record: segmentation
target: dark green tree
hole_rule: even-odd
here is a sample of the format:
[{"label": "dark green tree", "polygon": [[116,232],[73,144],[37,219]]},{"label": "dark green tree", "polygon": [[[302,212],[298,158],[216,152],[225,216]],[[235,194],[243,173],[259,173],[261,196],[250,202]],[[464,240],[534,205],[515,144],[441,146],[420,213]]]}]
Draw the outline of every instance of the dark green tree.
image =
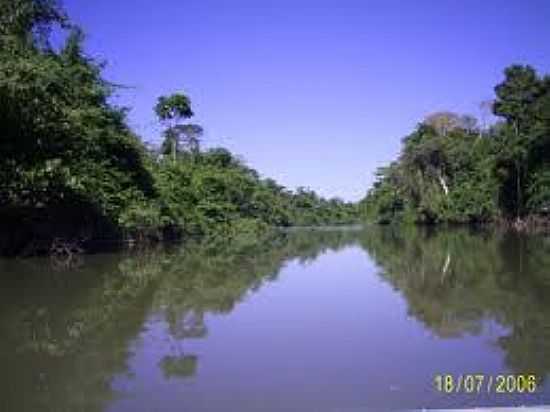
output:
[{"label": "dark green tree", "polygon": [[191,100],[185,95],[180,93],[176,93],[169,96],[160,96],[154,109],[160,121],[166,124],[167,128],[164,132],[163,152],[171,155],[174,162],[183,139],[189,136],[190,132],[193,136],[202,134],[202,127],[198,133],[193,133],[193,126],[200,127],[193,125],[186,125],[179,123],[181,120],[191,118],[194,114],[191,108]]}]

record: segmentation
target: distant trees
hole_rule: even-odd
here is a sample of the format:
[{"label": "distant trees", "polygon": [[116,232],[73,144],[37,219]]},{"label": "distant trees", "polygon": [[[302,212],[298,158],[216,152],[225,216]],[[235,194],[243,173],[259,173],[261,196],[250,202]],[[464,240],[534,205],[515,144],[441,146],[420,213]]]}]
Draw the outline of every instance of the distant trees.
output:
[{"label": "distant trees", "polygon": [[475,132],[479,128],[477,119],[473,116],[469,115],[460,115],[450,112],[436,112],[426,117],[423,122],[424,124],[432,127],[438,135],[445,137],[453,130],[461,129],[470,132]]},{"label": "distant trees", "polygon": [[[102,65],[87,56],[83,49],[84,33],[68,19],[56,0],[0,0],[0,175],[0,224],[4,238],[0,237],[0,253],[33,253],[36,244],[46,251],[55,238],[93,239],[99,237],[131,237],[137,239],[159,239],[192,233],[207,234],[218,232],[229,236],[241,230],[255,233],[274,225],[301,224],[309,210],[295,208],[303,196],[286,190],[271,180],[265,181],[254,171],[224,148],[201,150],[202,126],[185,122],[194,115],[189,97],[181,93],[160,97],[153,109],[164,126],[161,148],[147,149],[126,123],[126,109],[112,105],[109,99],[115,87],[102,77]],[[315,195],[311,195],[312,214],[321,203],[326,214],[306,222],[327,223],[344,223],[355,219],[353,208],[331,203]],[[49,32],[56,26],[65,31],[66,39],[59,49],[51,48]],[[165,160],[155,155],[158,151],[168,155]]]},{"label": "distant trees", "polygon": [[203,130],[201,126],[192,124],[184,124],[178,123],[185,119],[191,118],[194,114],[191,108],[191,101],[186,95],[178,93],[167,96],[160,96],[154,110],[160,121],[166,124],[167,126],[164,132],[164,140],[162,146],[162,152],[167,155],[171,155],[174,162],[177,154],[181,151],[183,146],[186,146],[195,153],[199,150],[199,138],[202,136]]},{"label": "distant trees", "polygon": [[432,127],[438,135],[445,137],[451,130],[459,128],[461,125],[461,117],[455,113],[449,112],[438,112],[427,116],[423,123]]},{"label": "distant trees", "polygon": [[479,137],[482,137],[483,133],[487,132],[488,126],[489,118],[492,113],[493,101],[491,100],[484,100],[479,103],[479,116],[480,122],[479,133]]},{"label": "distant trees", "polygon": [[[386,221],[409,219],[415,221],[457,221],[462,222],[485,221],[511,217],[519,219],[529,215],[537,215],[550,210],[550,115],[550,82],[548,76],[539,77],[531,66],[515,66],[508,67],[504,72],[505,78],[495,89],[496,99],[490,103],[494,114],[504,119],[487,129],[485,117],[481,127],[473,116],[463,116],[449,112],[438,112],[431,115],[418,125],[417,129],[403,140],[403,148],[398,160],[389,167],[378,172],[377,181],[362,203],[362,210],[368,210],[370,218]],[[388,213],[389,198],[398,199],[400,213]],[[483,108],[487,108],[490,102],[484,102]]]}]

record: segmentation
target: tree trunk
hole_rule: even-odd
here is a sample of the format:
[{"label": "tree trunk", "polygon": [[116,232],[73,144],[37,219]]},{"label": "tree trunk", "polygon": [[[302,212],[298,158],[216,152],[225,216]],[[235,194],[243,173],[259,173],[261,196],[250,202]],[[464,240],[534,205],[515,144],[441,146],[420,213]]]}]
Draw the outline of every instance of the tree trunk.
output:
[{"label": "tree trunk", "polygon": [[441,186],[446,196],[448,196],[449,192],[449,190],[445,180],[441,173],[438,173],[438,178]]},{"label": "tree trunk", "polygon": [[517,200],[516,209],[516,215],[518,220],[520,219],[521,207],[522,200],[521,191],[521,167],[517,161],[516,163],[516,180],[517,190],[516,195],[517,197],[516,202]]}]

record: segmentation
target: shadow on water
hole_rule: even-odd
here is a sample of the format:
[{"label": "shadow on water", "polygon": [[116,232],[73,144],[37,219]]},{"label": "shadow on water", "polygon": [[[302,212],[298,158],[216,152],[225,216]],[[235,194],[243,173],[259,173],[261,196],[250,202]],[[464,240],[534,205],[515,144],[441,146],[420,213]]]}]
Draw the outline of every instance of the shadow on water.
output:
[{"label": "shadow on water", "polygon": [[196,373],[200,360],[198,355],[180,350],[182,340],[208,338],[205,314],[231,312],[247,293],[258,291],[266,282],[275,282],[283,266],[292,259],[307,265],[328,251],[338,251],[350,246],[361,246],[377,265],[380,276],[406,299],[409,313],[440,338],[449,339],[482,332],[486,319],[495,320],[508,330],[507,335],[498,338],[496,345],[503,350],[506,364],[512,371],[545,374],[550,373],[550,240],[544,237],[456,230],[425,231],[414,229],[369,228],[365,230],[292,231],[278,234],[268,241],[256,242],[249,241],[226,244],[190,244],[178,250],[152,250],[135,254],[88,256],[80,267],[62,270],[52,267],[48,260],[0,261],[1,282],[0,293],[0,386],[4,395],[0,400],[0,411],[102,411],[119,395],[111,384],[114,375],[131,374],[128,364],[132,345],[150,315],[161,314],[167,325],[171,348],[158,364],[165,379],[187,379]]}]

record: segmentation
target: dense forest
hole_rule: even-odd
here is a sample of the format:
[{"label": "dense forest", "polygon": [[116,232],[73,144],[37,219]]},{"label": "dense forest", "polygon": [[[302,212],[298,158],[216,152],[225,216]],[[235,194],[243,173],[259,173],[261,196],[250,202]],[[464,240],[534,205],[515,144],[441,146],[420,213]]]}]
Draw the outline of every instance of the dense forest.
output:
[{"label": "dense forest", "polygon": [[361,210],[370,220],[382,223],[397,222],[440,223],[483,223],[488,222],[511,223],[518,228],[546,225],[550,211],[550,75],[541,76],[530,66],[513,65],[505,69],[503,81],[495,87],[495,99],[482,105],[499,120],[489,125],[486,124],[487,112],[480,122],[472,116],[446,112],[434,113],[422,121],[412,133],[404,138],[398,159],[377,171],[377,179],[373,187],[361,202]]},{"label": "dense forest", "polygon": [[[231,236],[238,232],[259,233],[273,226],[307,225],[348,223],[357,219],[356,205],[337,199],[325,199],[305,187],[292,192],[271,179],[263,178],[236,156],[223,148],[201,149],[203,127],[188,121],[194,114],[189,97],[181,93],[160,97],[154,109],[163,128],[158,147],[148,148],[128,125],[126,119],[128,108],[114,106],[110,98],[117,87],[101,77],[104,64],[87,55],[83,49],[84,33],[68,17],[56,0],[0,0],[0,189],[0,255],[31,254],[54,250],[79,249],[96,239],[162,240],[194,235]],[[61,33],[62,42],[52,40],[52,32]]]},{"label": "dense forest", "polygon": [[[180,92],[160,97],[153,108],[162,130],[155,147],[146,146],[125,120],[129,108],[114,105],[111,98],[117,87],[102,76],[103,63],[85,53],[83,31],[71,21],[57,0],[0,0],[0,225],[0,255],[19,255],[88,249],[99,240],[156,241],[198,236],[229,238],[241,232],[256,235],[276,226],[303,226],[352,223],[360,219],[380,223],[400,222],[419,223],[508,223],[520,228],[549,223],[550,210],[550,76],[537,74],[531,66],[508,66],[491,102],[484,102],[485,114],[480,121],[472,116],[440,111],[425,118],[410,135],[406,136],[398,159],[377,171],[375,184],[359,204],[323,198],[308,188],[290,190],[250,168],[242,159],[223,148],[204,148],[203,127],[190,121],[194,115],[190,97]],[[488,111],[499,119],[488,124]]]}]

